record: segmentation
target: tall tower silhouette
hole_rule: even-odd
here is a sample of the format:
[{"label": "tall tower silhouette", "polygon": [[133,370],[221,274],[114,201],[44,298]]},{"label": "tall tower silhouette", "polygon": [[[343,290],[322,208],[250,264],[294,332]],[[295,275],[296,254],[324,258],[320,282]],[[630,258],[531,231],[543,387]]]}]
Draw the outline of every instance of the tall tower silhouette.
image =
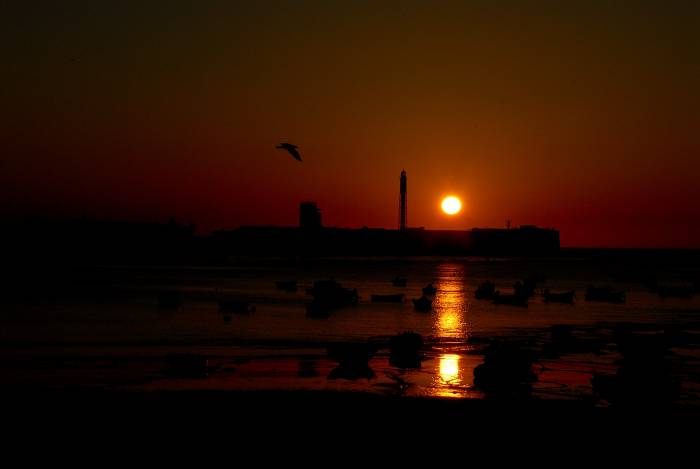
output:
[{"label": "tall tower silhouette", "polygon": [[407,184],[406,171],[402,169],[400,180],[400,191],[399,214],[399,227],[400,231],[405,231],[406,227],[407,217]]}]

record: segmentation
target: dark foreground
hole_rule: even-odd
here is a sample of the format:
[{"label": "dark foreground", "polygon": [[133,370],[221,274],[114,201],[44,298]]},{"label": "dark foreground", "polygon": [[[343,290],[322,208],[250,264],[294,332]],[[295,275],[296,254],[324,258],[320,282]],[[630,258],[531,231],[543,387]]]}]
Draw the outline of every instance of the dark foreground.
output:
[{"label": "dark foreground", "polygon": [[391,467],[452,466],[465,467],[482,462],[491,465],[512,461],[524,467],[604,466],[630,467],[631,462],[655,462],[660,467],[680,467],[697,456],[699,410],[687,407],[610,409],[575,401],[543,401],[503,402],[487,400],[391,397],[361,393],[313,392],[231,392],[227,391],[113,392],[35,392],[2,396],[5,460],[44,461],[49,464],[90,465],[103,461],[128,467],[182,465],[197,467],[226,464],[235,467],[305,467],[321,465],[331,467]]},{"label": "dark foreground", "polygon": [[235,436],[258,434],[288,438],[312,436],[307,433],[300,435],[302,429],[314,429],[314,438],[382,433],[388,436],[420,434],[424,437],[436,432],[480,433],[498,430],[501,436],[536,430],[550,432],[573,432],[592,427],[597,435],[605,436],[621,430],[674,432],[682,429],[690,434],[698,434],[695,426],[700,418],[700,409],[696,406],[672,405],[666,406],[600,407],[584,401],[527,399],[518,401],[506,400],[403,397],[390,397],[367,393],[310,391],[170,391],[144,392],[104,391],[16,391],[2,396],[5,420],[20,427],[27,426],[39,431],[51,428],[58,429],[68,424],[77,429],[113,431],[126,425],[130,433],[151,432],[153,436],[215,431],[220,424],[228,435]]}]

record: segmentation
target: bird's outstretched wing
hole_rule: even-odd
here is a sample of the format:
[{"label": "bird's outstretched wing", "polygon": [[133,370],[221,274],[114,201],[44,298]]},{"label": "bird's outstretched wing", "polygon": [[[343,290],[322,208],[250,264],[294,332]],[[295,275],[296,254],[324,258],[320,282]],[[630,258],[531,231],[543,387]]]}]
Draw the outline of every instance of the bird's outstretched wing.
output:
[{"label": "bird's outstretched wing", "polygon": [[295,145],[287,143],[284,143],[275,147],[278,149],[282,149],[286,150],[297,160],[301,162],[302,160],[301,156],[297,149],[298,147]]},{"label": "bird's outstretched wing", "polygon": [[301,162],[302,160],[302,159],[297,149],[297,147],[293,146],[295,147],[288,148],[289,153],[296,159]]}]

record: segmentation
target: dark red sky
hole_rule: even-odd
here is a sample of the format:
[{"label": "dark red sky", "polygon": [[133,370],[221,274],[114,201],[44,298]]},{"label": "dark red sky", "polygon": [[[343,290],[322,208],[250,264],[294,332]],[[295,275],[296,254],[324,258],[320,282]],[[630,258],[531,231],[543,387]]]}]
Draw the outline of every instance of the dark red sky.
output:
[{"label": "dark red sky", "polygon": [[[398,177],[403,167],[409,176],[409,225],[431,228],[503,227],[505,220],[560,228],[563,246],[700,247],[700,7],[697,2],[542,2],[526,7],[519,2],[397,2],[163,2],[161,6],[139,2],[4,2],[0,8],[0,50],[2,54],[0,134],[0,195],[4,214],[164,220],[172,216],[197,223],[201,231],[244,224],[295,224],[299,200],[315,200],[323,208],[325,225],[394,227],[397,221]],[[440,197],[450,192],[463,197],[467,209],[454,219],[438,212]],[[283,140],[298,144],[305,160],[301,164],[273,147]]]}]

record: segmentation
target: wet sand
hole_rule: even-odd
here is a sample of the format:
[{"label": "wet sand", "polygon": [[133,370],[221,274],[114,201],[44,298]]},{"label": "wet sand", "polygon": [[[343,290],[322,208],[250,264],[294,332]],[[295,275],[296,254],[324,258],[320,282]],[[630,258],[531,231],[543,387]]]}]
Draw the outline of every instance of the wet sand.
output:
[{"label": "wet sand", "polygon": [[[0,378],[0,384],[5,391],[99,392],[132,395],[175,392],[184,393],[310,393],[357,393],[380,397],[427,398],[465,400],[483,399],[489,397],[474,384],[474,369],[484,361],[484,352],[494,344],[509,343],[536,354],[532,368],[537,377],[532,383],[531,400],[579,401],[596,408],[605,408],[611,403],[595,392],[591,379],[597,374],[615,375],[624,363],[619,344],[621,331],[642,338],[663,338],[667,343],[660,355],[669,371],[664,377],[681,383],[678,392],[671,400],[672,404],[700,406],[700,335],[696,334],[697,324],[691,323],[684,326],[605,324],[566,328],[568,340],[555,340],[552,329],[518,329],[497,337],[472,337],[468,340],[448,340],[428,339],[421,353],[422,358],[418,367],[402,368],[392,364],[385,337],[373,338],[378,347],[377,353],[359,375],[348,375],[338,372],[338,363],[330,359],[324,346],[313,344],[292,347],[288,344],[267,344],[231,346],[222,354],[222,347],[84,346],[4,347],[0,360],[3,372]],[[168,373],[168,356],[185,353],[206,361],[198,376],[174,376]],[[640,394],[658,378],[644,368],[639,375]]]},{"label": "wet sand", "polygon": [[[406,294],[417,297],[423,284],[435,280],[438,289],[434,311],[421,314],[408,305],[377,305],[367,301],[320,321],[305,316],[307,297],[303,291],[291,294],[274,290],[274,279],[291,277],[290,271],[247,270],[209,273],[202,277],[183,271],[130,274],[124,287],[106,289],[121,294],[107,299],[64,298],[12,303],[5,307],[0,334],[0,397],[10,426],[70,439],[67,427],[76,424],[83,432],[118,439],[126,435],[140,435],[148,442],[201,431],[234,442],[243,435],[260,441],[277,436],[282,440],[298,437],[303,445],[315,446],[317,438],[354,442],[349,445],[355,451],[367,440],[380,441],[395,435],[404,440],[395,448],[404,449],[425,438],[479,436],[497,440],[506,434],[544,439],[584,433],[612,443],[620,440],[619,428],[653,434],[685,428],[700,416],[700,330],[698,300],[660,299],[628,283],[629,302],[622,306],[579,301],[574,305],[549,305],[536,296],[527,310],[473,300],[473,291],[478,280],[496,278],[500,285],[510,285],[534,268],[528,263],[506,261],[497,263],[394,263],[379,270],[334,262],[326,271],[315,266],[304,275],[307,280],[336,277],[367,295],[394,291],[387,279],[405,269],[413,280]],[[508,398],[493,397],[474,384],[474,370],[483,363],[486,349],[498,341],[510,341],[536,355],[531,393]],[[626,333],[665,340],[664,352],[642,358],[641,366],[627,367],[626,386],[613,403],[595,391],[591,379],[597,374],[616,376],[625,365],[620,340]],[[330,343],[374,341],[380,349],[360,375],[344,377],[326,350]],[[422,334],[426,343],[419,368],[400,368],[391,364],[387,340],[408,329]],[[588,283],[610,282],[594,264],[587,273],[568,263],[556,265],[549,284],[556,290],[575,289],[582,293]],[[221,287],[257,304],[257,312],[224,321],[212,293]],[[168,374],[168,356],[187,353],[207,361],[205,377],[179,377]],[[167,287],[184,291],[185,303],[178,311],[161,311],[156,308],[155,292]],[[664,379],[678,388],[671,399],[662,399],[651,391]],[[554,328],[564,325],[569,334],[557,339]]]}]

